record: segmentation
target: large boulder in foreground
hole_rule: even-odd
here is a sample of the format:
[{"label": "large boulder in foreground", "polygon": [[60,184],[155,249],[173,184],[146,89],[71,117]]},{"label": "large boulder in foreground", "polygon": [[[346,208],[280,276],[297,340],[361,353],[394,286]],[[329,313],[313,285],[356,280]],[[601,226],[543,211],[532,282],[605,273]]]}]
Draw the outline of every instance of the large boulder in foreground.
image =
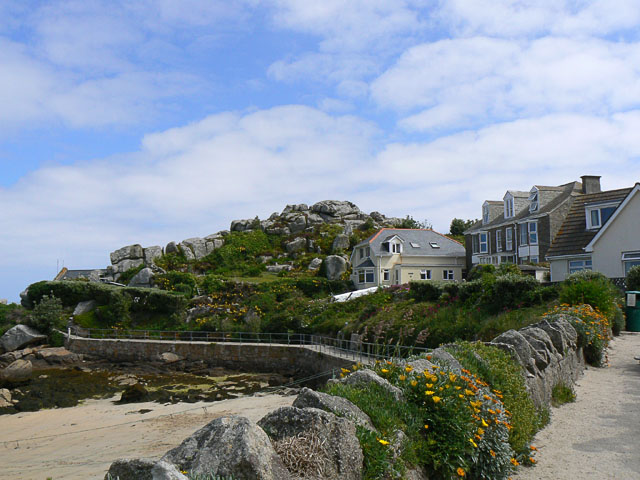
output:
[{"label": "large boulder in foreground", "polygon": [[230,476],[237,480],[289,480],[291,477],[286,467],[275,451],[266,433],[254,423],[243,417],[229,416],[217,418],[185,440],[177,447],[166,453],[162,459],[176,465],[179,469],[188,471],[192,474],[208,474],[213,472],[222,477]]},{"label": "large boulder in foreground", "polygon": [[20,359],[15,361],[5,368],[4,370],[0,371],[0,381],[14,384],[29,381],[32,375],[33,369],[31,361]]},{"label": "large boulder in foreground", "polygon": [[375,428],[369,416],[354,404],[345,398],[331,395],[324,393],[315,391],[305,387],[301,392],[293,403],[293,406],[299,408],[315,408],[327,411],[349,419],[355,423],[374,432]]},{"label": "large boulder in foreground", "polygon": [[7,352],[9,352],[23,348],[28,345],[41,342],[45,340],[46,336],[41,334],[36,330],[26,325],[19,324],[13,327],[0,337],[0,350]]},{"label": "large boulder in foreground", "polygon": [[173,465],[165,461],[155,461],[148,459],[120,459],[113,462],[105,476],[105,480],[111,480],[115,479],[122,480],[188,480],[188,477],[184,475]]},{"label": "large boulder in foreground", "polygon": [[274,443],[276,449],[295,478],[322,478],[348,480],[358,480],[362,479],[363,463],[363,453],[356,432],[355,424],[351,421],[320,409],[310,408],[283,407],[268,414],[258,422]]}]

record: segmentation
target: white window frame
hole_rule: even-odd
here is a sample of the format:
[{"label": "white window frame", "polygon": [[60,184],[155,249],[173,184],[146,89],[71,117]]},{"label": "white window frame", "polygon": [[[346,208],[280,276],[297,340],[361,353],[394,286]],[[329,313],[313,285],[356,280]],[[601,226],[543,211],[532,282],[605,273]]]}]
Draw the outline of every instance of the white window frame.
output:
[{"label": "white window frame", "polygon": [[431,278],[431,270],[423,269],[424,270],[420,270],[420,279],[423,280],[430,280]]},{"label": "white window frame", "polygon": [[530,263],[535,264],[539,263],[539,256],[531,256],[530,259]]},{"label": "white window frame", "polygon": [[504,217],[507,218],[511,218],[515,215],[514,208],[514,198],[509,193],[504,200]]},{"label": "white window frame", "polygon": [[365,283],[374,283],[375,281],[374,270],[372,269],[366,269],[365,272]]},{"label": "white window frame", "polygon": [[394,279],[396,285],[400,283],[400,269],[398,268],[399,269],[395,269],[394,278]]},{"label": "white window frame", "polygon": [[370,247],[366,247],[365,252],[365,257],[369,257],[370,255]]},{"label": "white window frame", "polygon": [[498,252],[502,252],[502,232],[501,230],[497,230],[496,233],[496,251]]},{"label": "white window frame", "polygon": [[539,194],[538,190],[534,188],[530,191],[529,200],[530,203],[529,210],[531,214],[539,209]]},{"label": "white window frame", "polygon": [[513,228],[509,226],[506,230],[505,240],[506,246],[506,251],[513,251]]},{"label": "white window frame", "polygon": [[365,272],[363,269],[359,269],[358,272],[358,282],[359,284],[363,284],[366,283],[365,280]]},{"label": "white window frame", "polygon": [[359,259],[363,259],[364,255],[364,248],[360,248],[359,251]]},{"label": "white window frame", "polygon": [[538,243],[538,237],[537,222],[530,222],[529,221],[528,226],[529,245],[537,245]]},{"label": "white window frame", "polygon": [[488,205],[484,205],[483,208],[483,224],[489,223],[490,214],[490,210]]},{"label": "white window frame", "polygon": [[383,272],[383,281],[389,281],[390,279],[390,273],[389,269],[383,269],[382,274]]},{"label": "white window frame", "polygon": [[636,251],[634,252],[624,252],[622,255],[622,259],[624,270],[625,277],[627,276],[630,269],[634,266],[640,265],[640,251]]},{"label": "white window frame", "polygon": [[453,280],[455,279],[454,270],[443,270],[443,280]]},{"label": "white window frame", "polygon": [[592,270],[592,261],[589,257],[589,259],[583,259],[568,260],[568,268],[569,274],[575,273],[582,270]]},{"label": "white window frame", "polygon": [[[479,249],[479,253],[488,253],[488,233],[486,232],[482,232],[478,234]],[[483,239],[483,235],[484,237],[484,242]]]},{"label": "white window frame", "polygon": [[[527,223],[520,223],[522,224],[518,224],[519,240],[519,246],[527,246],[529,241],[528,234],[528,227]],[[524,231],[524,236],[523,233],[523,229]]]},{"label": "white window frame", "polygon": [[398,242],[395,242],[391,243],[391,252],[395,254],[399,254],[402,253],[402,244]]},{"label": "white window frame", "polygon": [[[619,202],[610,202],[597,205],[587,206],[585,210],[586,222],[586,228],[589,230],[597,229],[601,228],[604,222],[602,222],[602,209],[613,208],[613,210],[609,216],[609,218],[615,213],[615,209],[619,206]],[[596,221],[594,223],[593,213],[596,213],[597,215]]]}]

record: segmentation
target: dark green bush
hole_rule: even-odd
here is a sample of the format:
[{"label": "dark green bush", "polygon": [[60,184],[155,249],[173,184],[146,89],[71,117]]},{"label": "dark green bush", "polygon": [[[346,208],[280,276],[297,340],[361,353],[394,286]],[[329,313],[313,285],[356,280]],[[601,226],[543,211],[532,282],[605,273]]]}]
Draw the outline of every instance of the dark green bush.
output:
[{"label": "dark green bush", "polygon": [[541,286],[534,277],[512,274],[495,276],[495,281],[490,283],[484,282],[484,291],[482,295],[481,302],[490,312],[496,313],[502,310],[509,309],[518,308],[532,304],[535,298],[535,291]]},{"label": "dark green bush", "polygon": [[478,280],[482,279],[485,275],[495,275],[496,269],[494,265],[490,264],[477,264],[470,270],[467,276],[467,281],[471,281]]},{"label": "dark green bush", "polygon": [[587,270],[582,271],[571,275],[566,279],[561,288],[559,298],[561,303],[572,305],[577,305],[588,304],[597,309],[607,316],[612,315],[615,307],[614,301],[617,291],[611,282],[603,275],[597,272]]},{"label": "dark green bush", "polygon": [[118,283],[120,283],[126,285],[131,281],[131,279],[145,267],[144,263],[136,267],[133,267],[122,273],[118,278]]},{"label": "dark green bush", "polygon": [[413,281],[409,283],[410,290],[409,291],[409,296],[417,302],[430,302],[437,301],[445,290],[445,282],[439,281]]},{"label": "dark green bush", "polygon": [[620,335],[621,331],[625,329],[626,323],[624,314],[622,310],[618,305],[614,305],[613,321],[611,326],[613,334],[617,336]]},{"label": "dark green bush", "polygon": [[640,265],[631,268],[628,273],[626,279],[626,286],[627,290],[640,291]]},{"label": "dark green bush", "polygon": [[458,292],[459,299],[461,302],[465,302],[469,304],[474,304],[477,300],[482,294],[484,290],[484,286],[482,280],[475,280],[471,281],[464,282],[459,285]]},{"label": "dark green bush", "polygon": [[[176,271],[170,271],[166,273],[154,276],[154,280],[155,284],[164,290],[170,291],[174,291],[191,296],[197,292],[197,279],[193,274]],[[180,289],[176,288],[180,284]]]},{"label": "dark green bush", "polygon": [[35,304],[32,312],[28,319],[27,323],[41,333],[48,335],[55,329],[63,327],[65,322],[62,316],[63,314],[62,302],[52,294],[47,295],[43,295],[39,301]]}]

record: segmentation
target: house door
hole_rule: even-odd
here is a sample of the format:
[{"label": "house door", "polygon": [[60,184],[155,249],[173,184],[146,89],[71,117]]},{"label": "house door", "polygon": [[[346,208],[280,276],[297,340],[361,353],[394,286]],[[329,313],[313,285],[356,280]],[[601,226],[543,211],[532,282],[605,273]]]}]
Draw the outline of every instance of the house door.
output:
[{"label": "house door", "polygon": [[394,272],[394,285],[399,285],[400,283],[400,269],[395,269]]}]

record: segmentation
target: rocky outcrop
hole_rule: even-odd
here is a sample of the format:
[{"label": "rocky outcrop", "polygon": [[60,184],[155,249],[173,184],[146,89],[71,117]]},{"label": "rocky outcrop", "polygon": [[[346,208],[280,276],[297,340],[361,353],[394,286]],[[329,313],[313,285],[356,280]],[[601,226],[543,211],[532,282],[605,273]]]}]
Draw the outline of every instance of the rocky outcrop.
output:
[{"label": "rocky outcrop", "polygon": [[347,271],[348,263],[346,259],[341,256],[335,255],[330,255],[325,258],[323,263],[325,267],[326,277],[330,280],[339,280],[343,274]]},{"label": "rocky outcrop", "polygon": [[217,418],[185,440],[177,447],[166,453],[163,459],[175,465],[181,470],[189,471],[193,474],[208,474],[212,472],[223,477],[231,476],[238,480],[286,480],[292,478],[282,461],[275,451],[266,433],[258,426],[246,418],[229,416]]},{"label": "rocky outcrop", "polygon": [[12,384],[20,383],[28,381],[32,375],[33,369],[31,361],[20,359],[12,363],[0,372],[0,381]]},{"label": "rocky outcrop", "polygon": [[527,389],[537,408],[550,404],[553,387],[560,382],[569,385],[575,382],[584,369],[584,358],[582,350],[577,344],[577,333],[566,315],[554,315],[538,323],[524,328],[518,331],[512,330],[505,332],[494,339],[489,344],[506,351],[524,368]]},{"label": "rocky outcrop", "polygon": [[[345,418],[341,418],[329,412],[314,408],[282,407],[261,419],[258,424],[270,437],[277,451],[286,458],[285,463],[289,469],[296,477],[309,478],[325,478],[351,480],[358,480],[362,479],[363,455],[356,433],[355,423]],[[300,448],[298,442],[302,443],[307,448]]]},{"label": "rocky outcrop", "polygon": [[105,480],[117,479],[122,480],[186,480],[189,478],[184,475],[173,465],[165,461],[156,461],[148,459],[122,459],[114,461],[105,476]]},{"label": "rocky outcrop", "polygon": [[342,382],[348,385],[366,385],[374,382],[392,394],[397,401],[404,401],[404,396],[402,390],[390,384],[387,380],[382,378],[373,371],[368,369],[363,369],[355,372],[342,379]]},{"label": "rocky outcrop", "polygon": [[315,391],[305,387],[301,392],[293,403],[293,407],[302,408],[314,408],[324,410],[346,418],[363,427],[375,432],[375,428],[369,416],[348,400],[344,398],[330,395],[325,393]]},{"label": "rocky outcrop", "polygon": [[79,315],[90,312],[96,308],[97,304],[98,303],[94,300],[90,300],[86,301],[83,301],[78,303],[75,308],[73,312],[73,315]]},{"label": "rocky outcrop", "polygon": [[315,257],[317,258],[312,259],[308,266],[308,270],[312,271],[316,271],[317,270],[321,267],[322,263],[322,260],[323,259]]},{"label": "rocky outcrop", "polygon": [[149,288],[153,286],[153,279],[155,275],[151,268],[146,267],[139,271],[130,281],[128,285],[130,287],[138,287]]},{"label": "rocky outcrop", "polygon": [[350,244],[349,236],[346,234],[338,234],[334,239],[332,246],[332,252],[341,252],[346,250],[349,248]]},{"label": "rocky outcrop", "polygon": [[82,355],[71,352],[63,347],[53,347],[36,350],[34,353],[36,358],[43,361],[50,365],[69,365],[77,363],[82,360]]},{"label": "rocky outcrop", "polygon": [[0,390],[0,408],[9,408],[13,406],[12,397],[10,390],[3,388],[1,389]]},{"label": "rocky outcrop", "polygon": [[41,334],[34,329],[26,325],[19,324],[8,330],[0,339],[0,352],[9,352],[20,349],[28,345],[43,342],[46,338],[46,336]]},{"label": "rocky outcrop", "polygon": [[293,240],[285,244],[285,248],[288,254],[292,254],[305,251],[307,246],[307,242],[306,238],[302,237],[298,237]]}]

